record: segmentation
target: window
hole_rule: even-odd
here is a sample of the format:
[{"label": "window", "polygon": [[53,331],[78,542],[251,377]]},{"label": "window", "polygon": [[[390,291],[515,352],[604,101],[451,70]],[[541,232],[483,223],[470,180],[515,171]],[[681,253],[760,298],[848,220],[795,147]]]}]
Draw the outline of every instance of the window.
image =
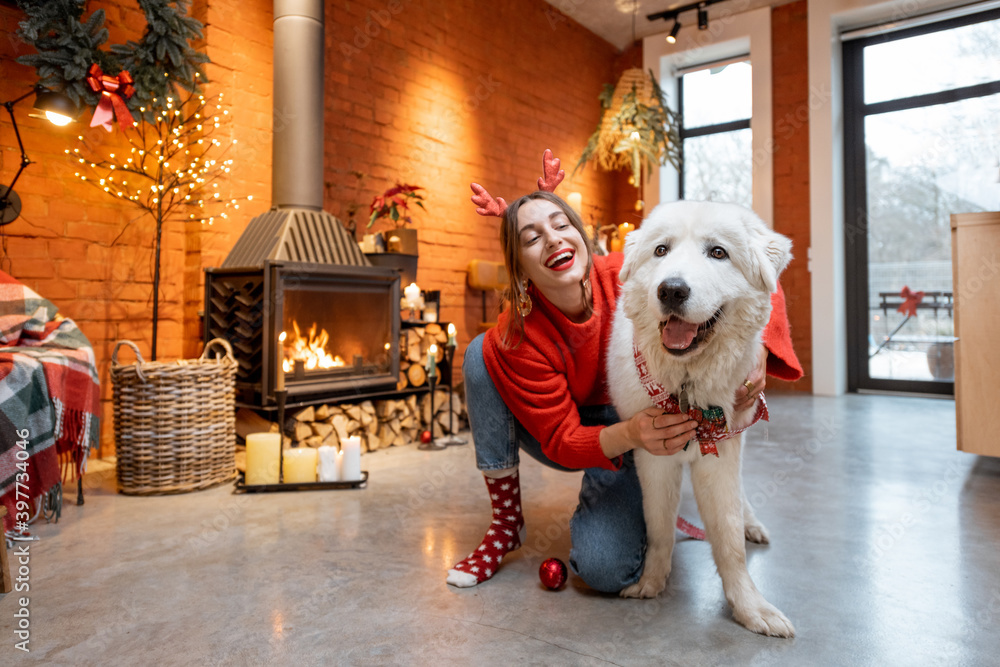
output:
[{"label": "window", "polygon": [[[1000,69],[1000,9],[888,33],[877,33],[844,43],[845,163],[845,248],[847,284],[849,390],[869,389],[949,394],[953,392],[953,340],[950,214],[1000,209]],[[913,314],[897,311],[906,299],[903,289],[924,294]]]},{"label": "window", "polygon": [[742,58],[689,69],[679,75],[678,89],[679,105],[682,112],[681,143],[682,166],[679,175],[679,193],[681,199],[730,202],[752,207],[753,180],[751,116],[752,100],[752,72],[749,60]]}]

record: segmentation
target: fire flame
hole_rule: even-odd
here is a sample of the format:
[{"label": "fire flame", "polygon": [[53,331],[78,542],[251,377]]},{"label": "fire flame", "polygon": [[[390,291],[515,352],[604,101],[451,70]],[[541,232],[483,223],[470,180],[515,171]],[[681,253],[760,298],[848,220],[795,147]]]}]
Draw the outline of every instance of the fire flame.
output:
[{"label": "fire flame", "polygon": [[294,337],[286,344],[287,335],[285,331],[281,332],[279,339],[283,344],[283,354],[282,367],[284,372],[289,373],[294,371],[295,361],[299,360],[303,361],[306,370],[327,369],[344,366],[346,362],[338,356],[331,355],[326,349],[330,334],[322,328],[317,336],[317,326],[315,321],[307,332],[307,337],[303,337],[297,322],[293,321]]}]

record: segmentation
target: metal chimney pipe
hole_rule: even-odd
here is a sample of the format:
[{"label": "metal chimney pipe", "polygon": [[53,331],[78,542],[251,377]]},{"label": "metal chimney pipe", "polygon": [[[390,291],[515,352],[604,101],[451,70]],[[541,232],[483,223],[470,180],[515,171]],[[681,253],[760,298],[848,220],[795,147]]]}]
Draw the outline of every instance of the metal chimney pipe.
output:
[{"label": "metal chimney pipe", "polygon": [[274,60],[273,105],[272,202],[278,208],[296,207],[317,210],[323,208],[324,100],[324,0],[274,0]]}]

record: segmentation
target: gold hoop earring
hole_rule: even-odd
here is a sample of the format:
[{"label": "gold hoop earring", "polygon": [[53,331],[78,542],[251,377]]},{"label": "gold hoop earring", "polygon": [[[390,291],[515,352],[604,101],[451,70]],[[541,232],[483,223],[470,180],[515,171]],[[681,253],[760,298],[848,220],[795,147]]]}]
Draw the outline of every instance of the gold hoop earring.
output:
[{"label": "gold hoop earring", "polygon": [[527,293],[527,285],[524,284],[518,295],[518,303],[517,307],[520,314],[523,318],[527,317],[532,310],[533,304],[530,297]]},{"label": "gold hoop earring", "polygon": [[590,281],[589,276],[582,279],[581,284],[582,288],[585,293],[589,290],[591,285]]}]

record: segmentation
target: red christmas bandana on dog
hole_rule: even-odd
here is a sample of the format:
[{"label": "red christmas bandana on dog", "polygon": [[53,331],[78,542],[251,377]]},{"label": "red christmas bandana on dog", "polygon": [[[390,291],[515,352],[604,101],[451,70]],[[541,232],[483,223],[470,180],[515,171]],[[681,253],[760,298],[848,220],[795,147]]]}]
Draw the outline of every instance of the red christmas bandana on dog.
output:
[{"label": "red christmas bandana on dog", "polygon": [[699,424],[696,430],[696,435],[702,456],[712,454],[719,457],[716,442],[740,434],[761,419],[770,420],[763,393],[759,397],[753,420],[747,425],[735,431],[730,430],[721,407],[714,406],[704,409],[688,405],[686,391],[682,385],[680,398],[673,396],[650,375],[647,362],[637,345],[633,343],[634,357],[640,381],[654,404],[668,414],[686,413]]}]

